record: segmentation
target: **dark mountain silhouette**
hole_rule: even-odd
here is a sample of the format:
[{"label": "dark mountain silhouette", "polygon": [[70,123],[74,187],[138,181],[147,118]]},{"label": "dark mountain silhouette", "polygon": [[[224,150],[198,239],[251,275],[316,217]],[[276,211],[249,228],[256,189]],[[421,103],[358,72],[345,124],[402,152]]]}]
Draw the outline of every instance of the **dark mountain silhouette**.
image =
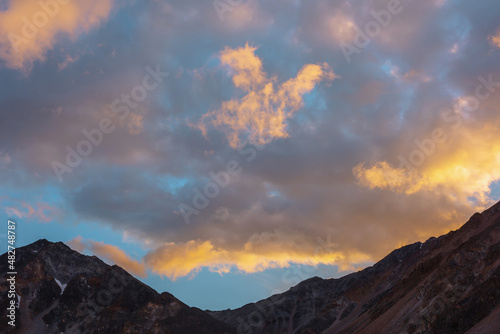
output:
[{"label": "dark mountain silhouette", "polygon": [[0,333],[31,333],[35,334],[52,333],[97,333],[102,334],[127,333],[190,334],[195,333],[232,334],[237,332],[226,324],[217,320],[199,309],[187,306],[170,294],[165,292],[161,294],[136,279],[118,266],[109,266],[96,257],[85,256],[71,249],[61,242],[53,243],[46,240],[41,240],[16,250],[17,259],[16,264],[17,269],[16,290],[21,299],[17,312],[16,331],[8,326],[5,311],[9,304],[7,293],[8,286],[5,278],[7,270],[7,254],[0,256],[0,272],[2,276],[0,288],[0,308],[4,311],[0,325]]},{"label": "dark mountain silhouette", "polygon": [[421,333],[500,333],[500,202],[481,214],[476,213],[458,230],[437,238],[431,238],[424,243],[417,242],[394,251],[373,266],[338,279],[322,279],[317,277],[306,280],[282,294],[233,310],[210,312],[214,317],[225,322],[238,329],[238,333]]},{"label": "dark mountain silhouette", "polygon": [[6,309],[9,305],[7,275],[7,254],[0,256],[0,305],[3,311],[0,333],[197,333],[243,334],[256,333],[358,333],[500,333],[500,202],[481,214],[477,213],[462,227],[443,236],[403,247],[394,251],[373,266],[338,279],[323,279],[315,277],[302,282],[288,291],[234,310],[216,311],[202,311],[184,304],[169,293],[159,293],[134,278],[118,266],[109,266],[96,257],[86,256],[72,250],[64,244],[41,240],[16,250],[16,263],[17,269],[16,288],[20,305],[16,308],[17,324],[16,332],[7,325]]}]

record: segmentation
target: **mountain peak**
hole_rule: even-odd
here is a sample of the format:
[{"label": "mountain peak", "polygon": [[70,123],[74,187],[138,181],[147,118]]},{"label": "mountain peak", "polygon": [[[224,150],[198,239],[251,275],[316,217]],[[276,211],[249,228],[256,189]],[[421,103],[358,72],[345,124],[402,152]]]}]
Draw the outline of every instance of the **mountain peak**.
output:
[{"label": "mountain peak", "polygon": [[[212,312],[213,316],[235,327],[243,328],[250,333],[270,333],[284,332],[307,333],[414,333],[493,333],[492,328],[500,329],[500,317],[493,316],[500,313],[500,208],[500,202],[489,209],[475,214],[459,229],[437,238],[430,238],[423,243],[419,242],[396,249],[372,266],[338,279],[311,279],[300,283],[289,291],[238,309]],[[257,316],[263,318],[258,324],[251,320]],[[271,308],[273,312],[262,312]]]},{"label": "mountain peak", "polygon": [[[61,242],[52,243],[43,238],[31,244],[17,249],[16,264],[17,268],[16,287],[20,302],[16,311],[17,324],[15,332],[6,322],[0,322],[0,332],[5,333],[23,332],[50,333],[161,333],[195,333],[197,328],[207,328],[206,333],[235,333],[232,328],[197,309],[189,307],[168,293],[159,294],[153,289],[134,278],[119,266],[109,266],[95,256],[82,255]],[[3,282],[0,288],[0,306],[4,310],[8,308],[7,285]],[[4,277],[7,272],[7,253],[0,256],[0,271]]]},{"label": "mountain peak", "polygon": [[[361,333],[386,332],[425,333],[432,332],[489,333],[488,329],[500,327],[500,268],[500,202],[484,212],[475,214],[459,229],[437,238],[432,237],[423,243],[418,242],[396,249],[372,266],[338,279],[309,278],[283,293],[242,307],[238,309],[212,312],[189,307],[167,292],[159,293],[136,279],[118,266],[109,266],[95,256],[82,255],[61,242],[55,243],[42,239],[16,250],[18,274],[16,280],[20,303],[16,311],[20,324],[18,328],[21,332],[54,333],[66,332],[85,333],[199,333],[215,334],[250,333],[272,334],[288,332],[301,333]],[[6,282],[0,285],[0,307],[6,310],[8,303]],[[7,253],[0,256],[0,272],[5,276],[7,272]],[[0,333],[14,332],[2,321]]]}]

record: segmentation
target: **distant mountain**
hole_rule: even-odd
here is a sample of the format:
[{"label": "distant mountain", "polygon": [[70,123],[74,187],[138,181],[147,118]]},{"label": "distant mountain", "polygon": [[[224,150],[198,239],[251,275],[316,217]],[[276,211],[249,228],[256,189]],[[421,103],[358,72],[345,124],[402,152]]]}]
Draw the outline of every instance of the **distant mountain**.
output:
[{"label": "distant mountain", "polygon": [[431,238],[423,244],[419,242],[397,249],[373,266],[338,279],[322,279],[317,277],[306,280],[286,292],[234,310],[211,312],[214,317],[236,328],[239,334],[248,333],[395,333],[464,333],[477,334],[500,333],[500,202],[481,214],[477,213],[461,228],[438,238]]},{"label": "distant mountain", "polygon": [[169,293],[159,293],[134,278],[118,266],[109,266],[95,256],[89,257],[72,250],[62,243],[52,243],[43,239],[17,250],[17,273],[16,289],[20,306],[16,308],[17,330],[13,331],[7,324],[6,310],[9,306],[7,274],[8,254],[0,255],[0,307],[3,311],[0,333],[166,333],[186,334],[343,333],[463,333],[477,334],[500,333],[500,202],[481,214],[477,213],[461,228],[438,238],[431,238],[424,243],[415,243],[394,251],[373,266],[338,279],[312,278],[302,282],[288,291],[234,310],[205,312],[185,305]]},{"label": "distant mountain", "polygon": [[226,324],[217,320],[199,309],[187,306],[170,294],[165,292],[161,294],[136,279],[118,266],[109,266],[96,257],[86,256],[72,250],[62,242],[52,243],[42,239],[30,245],[17,249],[16,265],[17,269],[16,288],[20,304],[17,312],[16,330],[7,324],[8,319],[5,313],[9,303],[7,293],[9,288],[5,277],[7,272],[7,254],[0,256],[0,307],[3,312],[0,324],[0,333],[31,333],[35,334],[54,333],[94,333],[105,334],[126,333],[191,334],[196,333],[219,334],[232,334],[237,332]]}]

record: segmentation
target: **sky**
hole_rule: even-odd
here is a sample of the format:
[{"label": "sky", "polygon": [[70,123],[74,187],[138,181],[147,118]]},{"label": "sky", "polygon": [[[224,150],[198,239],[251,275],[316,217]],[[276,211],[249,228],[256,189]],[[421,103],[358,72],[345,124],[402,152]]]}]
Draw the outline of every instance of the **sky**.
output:
[{"label": "sky", "polygon": [[375,263],[395,248],[442,234],[461,226],[475,212],[483,210],[500,199],[500,1],[412,0],[309,0],[215,0],[85,0],[0,0],[0,219],[6,223],[0,238],[6,246],[7,219],[16,221],[16,247],[21,247],[42,238],[63,242],[78,251],[118,265],[158,291],[168,291],[190,306],[214,310],[238,307],[283,291],[309,277],[337,278]]}]

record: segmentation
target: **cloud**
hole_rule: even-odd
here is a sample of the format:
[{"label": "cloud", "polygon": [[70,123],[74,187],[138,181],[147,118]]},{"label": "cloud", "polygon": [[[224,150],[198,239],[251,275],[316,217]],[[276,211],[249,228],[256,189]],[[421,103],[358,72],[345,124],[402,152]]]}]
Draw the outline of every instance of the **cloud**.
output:
[{"label": "cloud", "polygon": [[362,163],[353,168],[353,174],[360,184],[371,189],[386,189],[410,195],[418,192],[447,193],[451,196],[455,196],[461,201],[466,201],[472,197],[483,203],[488,202],[492,183],[500,179],[500,141],[496,135],[498,124],[492,124],[474,127],[469,123],[470,128],[463,127],[444,134],[449,139],[444,142],[436,142],[429,138],[421,140],[404,155],[399,156],[399,166],[392,165],[386,161],[377,161],[367,165]]},{"label": "cloud", "polygon": [[277,239],[275,234],[265,233],[261,235],[256,235],[247,242],[241,250],[228,250],[216,246],[210,241],[193,240],[183,243],[167,243],[155,250],[148,253],[144,259],[147,266],[155,273],[166,276],[173,280],[186,276],[193,276],[203,268],[207,268],[211,271],[222,274],[230,272],[233,267],[243,273],[253,273],[272,268],[281,268],[288,267],[292,264],[300,264],[313,265],[324,264],[337,265],[343,270],[353,270],[355,263],[359,264],[370,260],[368,255],[354,252],[349,255],[349,252],[334,250],[336,247],[319,238],[317,242],[305,243],[298,240],[302,247],[298,248],[296,243],[291,240]]},{"label": "cloud", "polygon": [[31,219],[35,219],[40,222],[45,223],[49,222],[61,216],[62,212],[56,207],[44,202],[36,203],[35,207],[31,206],[28,202],[21,201],[18,205],[14,206],[9,206],[5,207],[5,211],[7,215],[13,216],[17,217],[21,219],[27,218]]},{"label": "cloud", "polygon": [[69,55],[66,55],[66,57],[64,61],[58,64],[58,70],[61,71],[65,69],[68,65],[77,61],[79,57],[78,56],[74,57],[74,58]]},{"label": "cloud", "polygon": [[[450,3],[438,9],[425,1],[404,1],[405,9],[348,65],[338,45],[342,39],[353,40],[348,28],[353,24],[361,28],[374,19],[369,12],[387,9],[387,1],[362,1],[351,7],[347,1],[281,2],[253,2],[253,8],[243,5],[228,13],[221,22],[211,2],[173,0],[168,2],[137,2],[123,9],[109,24],[83,39],[79,28],[59,30],[45,47],[36,49],[38,53],[25,52],[27,65],[37,62],[37,70],[20,79],[18,72],[0,69],[4,85],[0,99],[0,173],[3,193],[24,199],[37,212],[37,198],[28,197],[42,194],[46,200],[55,194],[71,218],[61,223],[94,221],[147,241],[149,267],[169,277],[191,276],[203,267],[216,271],[252,272],[314,258],[316,238],[331,235],[335,245],[329,253],[339,256],[334,260],[319,257],[324,263],[357,262],[357,254],[368,254],[374,262],[399,245],[439,235],[463,224],[474,211],[480,211],[480,197],[489,202],[498,198],[498,166],[497,161],[500,94],[496,92],[466,119],[457,96],[474,95],[478,75],[500,81],[500,63],[487,37],[497,32],[500,2],[490,1],[482,7],[470,2]],[[61,185],[56,181],[50,163],[65,160],[67,144],[74,148],[84,137],[82,130],[93,130],[105,114],[101,109],[142,80],[147,63],[175,74],[143,110],[138,110],[110,136]],[[227,162],[236,159],[244,170],[187,225],[178,213],[178,203],[192,203],[196,188],[203,192],[212,172],[224,171]],[[420,149],[413,140],[427,138],[440,126],[448,137],[418,166],[408,169],[399,165],[399,154],[409,161],[411,152]],[[454,129],[440,121],[439,111],[444,106],[451,108],[457,105],[450,117],[461,117],[461,128]],[[239,154],[223,141],[232,141],[232,147],[246,141],[269,144],[262,151],[249,145]],[[31,211],[17,202],[1,203],[23,217]],[[331,70],[322,64],[327,61],[343,79],[324,86]],[[197,125],[208,136],[225,140],[205,140],[198,129],[186,126],[185,119],[201,120]],[[168,253],[185,254],[187,263],[176,262]],[[73,37],[72,43],[57,44],[59,34]],[[211,57],[216,53],[224,71],[217,70],[219,62]],[[240,15],[252,15],[238,26]],[[12,46],[6,36],[1,49]],[[86,6],[86,1],[77,1],[78,8]],[[258,49],[242,43],[250,40]],[[9,22],[0,19],[1,28]],[[50,61],[36,62],[46,56]]]},{"label": "cloud", "polygon": [[142,277],[147,277],[144,264],[135,260],[130,257],[122,250],[115,246],[102,243],[104,242],[95,242],[91,241],[91,251],[97,255],[109,260],[122,267],[133,274]]},{"label": "cloud", "polygon": [[[65,35],[75,41],[79,35],[99,26],[109,15],[113,6],[114,0],[90,0],[86,1],[52,0],[39,1],[21,0],[10,0],[7,5],[7,9],[0,12],[0,57],[5,63],[7,67],[19,70],[28,71],[32,68],[34,62],[38,60],[45,60],[47,52],[53,48],[60,36]],[[62,70],[69,62],[67,58],[66,65],[61,65]]]},{"label": "cloud", "polygon": [[70,247],[79,252],[83,252],[88,249],[92,253],[121,267],[134,275],[141,277],[146,277],[147,275],[144,263],[133,259],[118,247],[100,242],[89,240],[83,240],[81,236],[78,236],[67,242]]},{"label": "cloud", "polygon": [[290,79],[283,83],[277,84],[277,77],[270,77],[264,72],[261,59],[255,55],[256,48],[247,44],[243,47],[234,49],[227,47],[219,54],[222,65],[227,67],[232,75],[233,85],[247,94],[241,98],[223,102],[220,109],[205,114],[197,125],[206,136],[208,126],[210,125],[224,132],[231,147],[236,148],[247,140],[251,143],[260,145],[269,143],[276,138],[288,138],[287,125],[287,120],[298,110],[303,107],[303,96],[313,90],[316,84],[322,80],[333,80],[336,76],[326,63],[321,65],[310,64],[303,66],[295,78]]},{"label": "cloud", "polygon": [[3,165],[9,165],[12,161],[11,157],[6,152],[4,155],[4,153],[0,151],[0,168]]},{"label": "cloud", "polygon": [[345,15],[341,13],[337,13],[331,17],[326,20],[326,27],[330,33],[333,38],[338,42],[352,42],[352,41],[356,35],[356,29],[355,31],[356,25],[354,21]]},{"label": "cloud", "polygon": [[138,134],[142,132],[144,127],[143,120],[143,115],[134,113],[131,112],[127,118],[128,130],[130,134]]},{"label": "cloud", "polygon": [[68,245],[68,246],[77,251],[81,253],[82,253],[86,250],[87,246],[83,241],[83,240],[81,236],[78,236],[65,243]]},{"label": "cloud", "polygon": [[491,36],[489,36],[489,40],[495,47],[500,48],[500,29],[498,29],[496,34]]},{"label": "cloud", "polygon": [[233,7],[229,10],[223,13],[219,11],[220,24],[227,28],[229,26],[232,30],[241,31],[252,29],[263,29],[273,23],[273,18],[267,11],[263,10],[261,4],[257,1],[245,1],[240,4]]}]

